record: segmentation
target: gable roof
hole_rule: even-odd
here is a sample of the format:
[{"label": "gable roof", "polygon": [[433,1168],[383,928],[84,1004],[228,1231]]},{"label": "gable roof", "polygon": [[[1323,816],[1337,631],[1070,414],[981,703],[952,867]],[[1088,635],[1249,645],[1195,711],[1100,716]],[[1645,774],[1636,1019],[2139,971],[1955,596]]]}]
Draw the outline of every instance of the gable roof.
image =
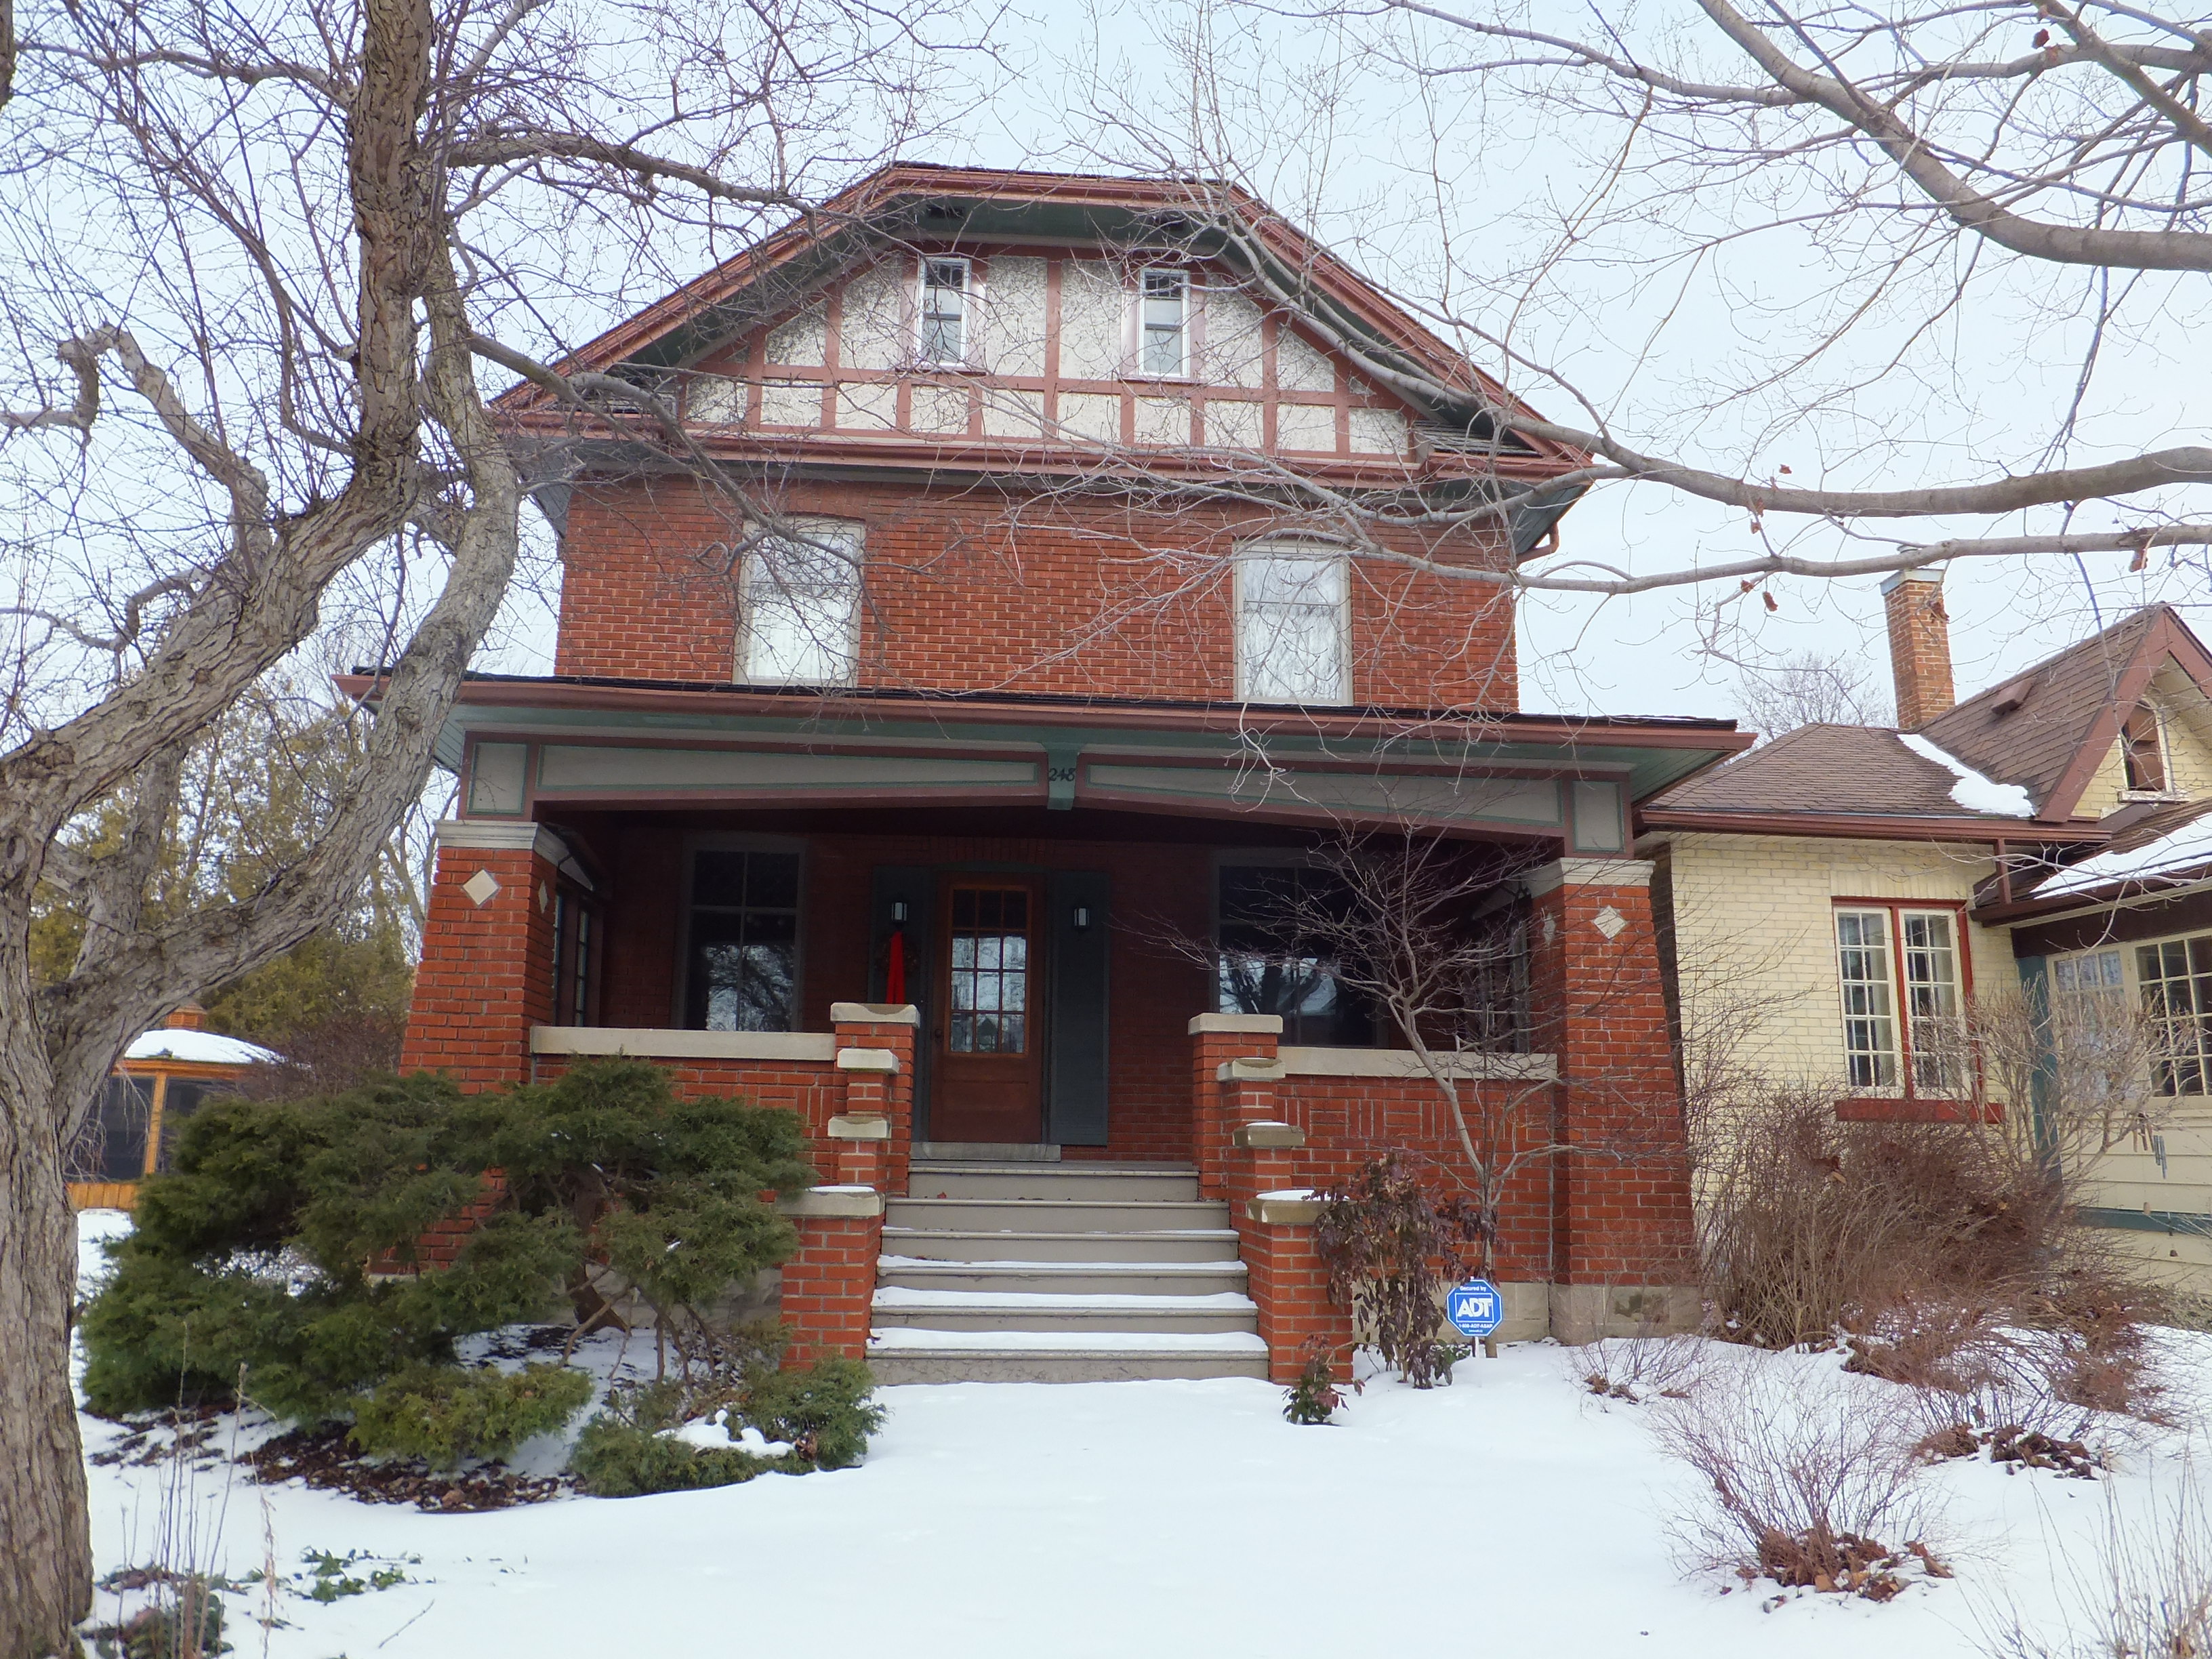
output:
[{"label": "gable roof", "polygon": [[1893,837],[1969,839],[2020,838],[2027,826],[2019,814],[1978,810],[1972,803],[1990,799],[1988,780],[1963,781],[1958,770],[1912,748],[1897,732],[1885,727],[1816,723],[1798,728],[1659,797],[1642,814],[1647,826]]},{"label": "gable roof", "polygon": [[[1495,433],[1483,403],[1534,412],[1340,259],[1243,189],[1214,180],[1122,178],[892,162],[581,346],[558,366],[563,373],[607,372],[623,365],[673,368],[739,332],[789,312],[868,252],[920,240],[935,246],[1018,239],[1139,247],[1170,240],[1192,258],[1218,259],[1290,297],[1291,308],[1326,338],[1332,334],[1385,366],[1466,396],[1423,398],[1396,384],[1389,391],[1443,428],[1446,445],[1481,448],[1502,470],[1540,477],[1581,465],[1587,458],[1567,445]],[[494,399],[501,411],[519,417],[550,410],[554,393],[526,380]]]},{"label": "gable roof", "polygon": [[2142,699],[2160,665],[2170,657],[2209,696],[2212,696],[2212,657],[2170,605],[2158,605],[2139,611],[1960,703],[1922,727],[1922,734],[1979,771],[2028,789],[2041,822],[2063,823],[2072,817],[2090,781],[2116,742],[2127,714]]}]

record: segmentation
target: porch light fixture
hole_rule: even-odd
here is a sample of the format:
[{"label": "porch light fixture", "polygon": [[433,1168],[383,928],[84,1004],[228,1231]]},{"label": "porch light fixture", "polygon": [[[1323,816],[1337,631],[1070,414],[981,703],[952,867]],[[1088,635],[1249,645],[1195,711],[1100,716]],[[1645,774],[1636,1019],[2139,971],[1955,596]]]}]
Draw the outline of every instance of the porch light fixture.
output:
[{"label": "porch light fixture", "polygon": [[896,925],[902,925],[908,921],[908,903],[902,900],[894,900],[890,906],[890,921]]},{"label": "porch light fixture", "polygon": [[1085,906],[1073,907],[1071,919],[1073,928],[1079,932],[1088,931],[1091,925],[1091,909]]}]

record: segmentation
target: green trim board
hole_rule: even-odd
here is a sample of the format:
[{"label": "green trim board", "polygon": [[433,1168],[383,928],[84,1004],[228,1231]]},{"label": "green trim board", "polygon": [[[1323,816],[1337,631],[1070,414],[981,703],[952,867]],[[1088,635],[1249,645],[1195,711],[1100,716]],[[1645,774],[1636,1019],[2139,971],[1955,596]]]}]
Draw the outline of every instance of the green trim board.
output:
[{"label": "green trim board", "polygon": [[541,795],[667,793],[878,793],[932,787],[984,793],[1001,792],[1035,793],[1040,786],[1040,762],[906,754],[805,753],[779,750],[545,744],[539,750],[536,793]]},{"label": "green trim board", "polygon": [[1328,816],[1346,812],[1413,821],[1502,824],[1525,829],[1554,830],[1562,823],[1558,782],[1553,780],[1285,769],[1133,765],[1093,761],[1084,770],[1091,789],[1113,800],[1135,803],[1149,801]]},{"label": "green trim board", "polygon": [[2154,1232],[2166,1235],[2189,1235],[2212,1237],[2212,1214],[2179,1212],[2131,1210],[2086,1206],[2075,1212],[2086,1224],[2114,1231]]},{"label": "green trim board", "polygon": [[828,754],[842,746],[864,745],[875,755],[900,751],[1004,761],[1065,772],[1079,755],[1097,765],[1144,766],[1152,762],[1206,759],[1249,769],[1262,757],[1273,765],[1372,766],[1395,775],[1427,771],[1485,778],[1553,769],[1613,777],[1626,784],[1631,800],[1644,799],[1711,761],[1715,750],[1687,746],[1642,747],[1607,732],[1608,741],[1583,744],[1515,741],[1508,735],[1456,741],[1427,737],[1348,739],[1318,734],[1278,733],[1259,746],[1235,733],[1115,725],[1109,717],[1078,725],[1024,722],[1017,718],[956,719],[952,710],[921,708],[898,720],[872,713],[826,714],[813,708],[776,715],[465,704],[456,707],[441,735],[436,755],[441,766],[458,770],[470,735],[580,749],[625,738],[678,748],[770,743]]}]

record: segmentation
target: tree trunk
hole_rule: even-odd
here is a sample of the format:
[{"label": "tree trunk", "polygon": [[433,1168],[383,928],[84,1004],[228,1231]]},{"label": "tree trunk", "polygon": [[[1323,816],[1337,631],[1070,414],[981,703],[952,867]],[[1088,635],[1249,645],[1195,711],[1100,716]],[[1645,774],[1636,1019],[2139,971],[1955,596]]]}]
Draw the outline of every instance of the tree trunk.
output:
[{"label": "tree trunk", "polygon": [[70,1334],[76,1276],[76,1235],[65,1192],[56,1115],[37,1082],[10,1066],[0,1073],[0,1376],[7,1377],[9,1409],[0,1413],[0,1659],[40,1659],[71,1651],[72,1628],[92,1611],[93,1590],[87,1494],[70,1371]]}]

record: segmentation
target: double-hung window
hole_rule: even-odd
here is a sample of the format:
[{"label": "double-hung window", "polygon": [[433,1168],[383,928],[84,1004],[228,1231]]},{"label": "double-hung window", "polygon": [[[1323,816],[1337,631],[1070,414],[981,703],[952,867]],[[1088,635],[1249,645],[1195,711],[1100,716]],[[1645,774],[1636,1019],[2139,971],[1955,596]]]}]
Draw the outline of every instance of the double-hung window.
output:
[{"label": "double-hung window", "polygon": [[963,258],[925,258],[922,261],[918,356],[922,363],[950,367],[963,366],[968,362],[969,304],[972,272],[969,262]]},{"label": "double-hung window", "polygon": [[1339,706],[1351,702],[1346,561],[1334,550],[1292,545],[1249,549],[1237,562],[1237,694],[1241,702]]},{"label": "double-hung window", "polygon": [[744,580],[743,680],[747,684],[843,684],[853,680],[855,667],[861,581],[860,534],[854,526],[819,521],[797,521],[783,534],[764,536],[745,558]]},{"label": "double-hung window", "polygon": [[1139,304],[1139,374],[1152,377],[1177,378],[1188,374],[1188,283],[1187,273],[1177,268],[1151,268],[1141,271]]},{"label": "double-hung window", "polygon": [[1954,1100],[1969,1092],[1972,1067],[1967,1050],[1964,1008],[1966,982],[1960,915],[1955,909],[1854,902],[1837,905],[1835,919],[1845,1074],[1850,1088],[1872,1094]]}]

